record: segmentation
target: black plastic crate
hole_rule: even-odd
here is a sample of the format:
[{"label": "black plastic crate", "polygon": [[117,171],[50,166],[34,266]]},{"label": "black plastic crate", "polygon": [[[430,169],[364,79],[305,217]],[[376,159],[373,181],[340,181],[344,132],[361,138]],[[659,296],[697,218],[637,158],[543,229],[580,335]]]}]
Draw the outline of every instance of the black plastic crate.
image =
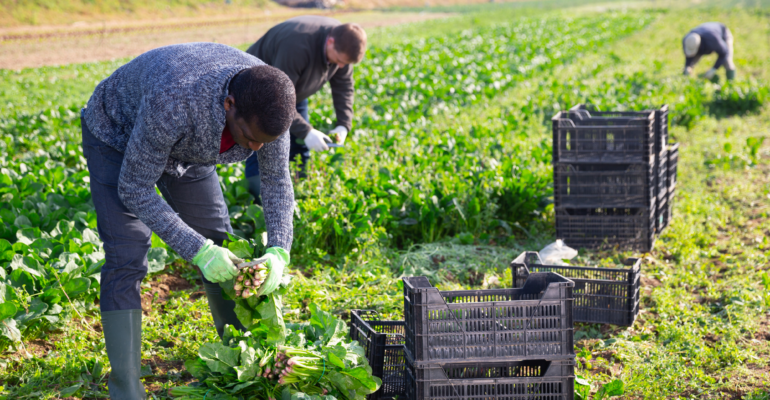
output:
[{"label": "black plastic crate", "polygon": [[573,281],[575,285],[573,292],[574,299],[573,308],[573,318],[575,322],[598,323],[628,326],[633,325],[639,310],[641,267],[641,258],[629,258],[618,268],[603,268],[572,266],[543,265],[538,252],[524,252],[511,263],[513,287],[521,287],[531,273],[540,272],[555,272]]},{"label": "black plastic crate", "polygon": [[[590,111],[591,117],[601,117],[605,118],[616,117],[625,117],[646,116],[650,111],[654,111],[655,115],[655,123],[654,127],[655,133],[655,154],[659,153],[665,150],[668,142],[669,118],[669,109],[668,105],[662,105],[659,109],[642,111],[608,112]],[[570,109],[570,111],[587,111],[585,104],[578,104]]]},{"label": "black plastic crate", "polygon": [[664,105],[659,109],[655,109],[656,127],[656,152],[660,152],[666,149],[668,145],[669,113],[669,109],[668,105]]},{"label": "black plastic crate", "polygon": [[668,183],[669,191],[673,191],[676,185],[677,181],[677,170],[679,154],[679,143],[675,143],[668,146],[668,161],[667,165],[668,171]]},{"label": "black plastic crate", "polygon": [[531,274],[529,280],[519,289],[440,291],[432,286],[426,277],[404,277],[404,311],[406,326],[406,349],[417,364],[456,361],[489,361],[493,359],[557,359],[574,357],[572,309],[572,290],[574,283],[555,273]]},{"label": "black plastic crate", "polygon": [[548,361],[544,360],[502,361],[493,360],[474,362],[416,365],[410,364],[407,370],[407,400],[498,400],[572,400],[574,396],[574,359]]},{"label": "black plastic crate", "polygon": [[585,248],[589,249],[618,247],[646,252],[650,251],[654,245],[656,227],[656,206],[649,208],[597,208],[591,209],[569,208],[557,208],[555,217],[556,223],[556,236],[569,246],[575,248]]},{"label": "black plastic crate", "polygon": [[392,399],[398,396],[405,397],[406,387],[406,361],[404,353],[404,321],[382,321],[375,319],[379,314],[371,310],[350,310],[350,333],[351,339],[355,340],[364,347],[366,356],[372,369],[372,375],[382,379],[382,386],[378,391],[367,396],[367,400],[379,400]]},{"label": "black plastic crate", "polygon": [[655,169],[654,176],[655,174],[654,192],[657,203],[664,202],[667,197],[668,183],[668,176],[669,172],[667,167],[668,163],[668,154],[666,150],[656,155]]},{"label": "black plastic crate", "polygon": [[599,207],[604,208],[611,207],[650,207],[655,196],[654,178],[655,170],[653,164],[565,164],[559,163],[554,165],[554,199],[556,207],[580,208],[585,207]]},{"label": "black plastic crate", "polygon": [[553,163],[649,163],[653,161],[654,155],[654,112],[649,112],[647,116],[600,118],[595,118],[587,111],[563,111],[556,114],[552,120],[553,132]]},{"label": "black plastic crate", "polygon": [[676,191],[672,188],[668,195],[665,205],[663,209],[663,213],[660,215],[659,230],[661,232],[669,226],[673,215],[673,206],[674,196]]}]

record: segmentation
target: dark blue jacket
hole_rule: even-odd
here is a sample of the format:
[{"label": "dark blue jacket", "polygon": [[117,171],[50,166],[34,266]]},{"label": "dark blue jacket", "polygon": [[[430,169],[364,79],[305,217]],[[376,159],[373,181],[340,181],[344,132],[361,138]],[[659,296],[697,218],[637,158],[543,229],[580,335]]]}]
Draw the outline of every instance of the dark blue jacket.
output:
[{"label": "dark blue jacket", "polygon": [[690,33],[695,33],[701,36],[701,44],[695,56],[686,58],[686,67],[693,66],[703,55],[707,55],[716,52],[718,56],[718,58],[713,68],[716,69],[727,64],[727,57],[729,52],[728,41],[729,32],[725,25],[717,22],[709,22],[698,26],[690,31]]}]

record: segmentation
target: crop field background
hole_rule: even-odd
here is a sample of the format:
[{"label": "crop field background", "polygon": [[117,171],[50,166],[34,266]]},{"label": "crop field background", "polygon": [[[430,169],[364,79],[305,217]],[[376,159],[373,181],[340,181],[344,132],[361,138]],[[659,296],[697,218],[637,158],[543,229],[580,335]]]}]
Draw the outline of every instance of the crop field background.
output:
[{"label": "crop field background", "polygon": [[[580,394],[593,399],[604,384],[620,379],[628,399],[770,399],[770,140],[770,1],[718,0],[684,7],[678,2],[633,2],[545,1],[430,8],[451,17],[370,30],[370,48],[363,63],[356,67],[356,120],[346,148],[313,155],[308,179],[296,182],[295,238],[292,253],[294,281],[283,308],[289,320],[307,320],[310,302],[343,317],[350,308],[376,309],[387,319],[403,319],[400,276],[425,275],[441,289],[511,287],[510,261],[524,250],[538,250],[554,240],[550,118],[555,112],[582,102],[604,110],[637,110],[670,104],[672,141],[680,142],[679,180],[673,222],[643,261],[641,313],[632,328],[578,324],[575,330]],[[109,369],[98,313],[99,271],[103,258],[80,140],[79,112],[97,83],[129,59],[0,72],[0,399],[106,398]],[[156,236],[148,256],[152,273],[143,283],[143,361],[146,386],[153,399],[168,399],[167,389],[192,380],[182,364],[216,336],[197,270],[180,259]],[[736,82],[722,84],[682,76],[681,37],[698,23],[717,20],[726,24],[735,35]],[[243,178],[243,165],[220,166],[219,174],[236,234],[261,243],[265,228],[261,207],[254,205]],[[328,91],[311,98],[311,122],[322,130],[330,127],[334,115]],[[575,264],[605,264],[640,255],[630,252],[582,250]],[[712,66],[713,57],[699,63],[698,74]]]}]

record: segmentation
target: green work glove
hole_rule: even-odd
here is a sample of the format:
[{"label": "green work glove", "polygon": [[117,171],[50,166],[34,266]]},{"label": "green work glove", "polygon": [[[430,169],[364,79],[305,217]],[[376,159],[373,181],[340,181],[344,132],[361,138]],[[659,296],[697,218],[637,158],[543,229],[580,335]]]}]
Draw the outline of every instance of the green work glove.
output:
[{"label": "green work glove", "polygon": [[266,250],[266,254],[262,257],[267,258],[266,264],[268,268],[268,274],[265,280],[261,285],[257,295],[266,295],[276,290],[280,284],[282,279],[284,270],[290,261],[290,257],[288,251],[280,247],[271,247]]},{"label": "green work glove", "polygon": [[200,268],[205,278],[212,282],[216,283],[226,281],[234,278],[238,275],[238,271],[232,260],[237,258],[230,250],[216,245],[211,240],[207,240],[196,255],[191,261]]}]

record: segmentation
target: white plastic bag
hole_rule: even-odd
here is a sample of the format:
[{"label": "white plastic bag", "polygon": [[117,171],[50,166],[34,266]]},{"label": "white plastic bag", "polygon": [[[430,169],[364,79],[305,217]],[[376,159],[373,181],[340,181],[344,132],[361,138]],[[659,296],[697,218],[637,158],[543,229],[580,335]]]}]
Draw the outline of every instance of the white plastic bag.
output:
[{"label": "white plastic bag", "polygon": [[565,245],[561,239],[559,239],[555,242],[550,244],[543,248],[539,253],[542,262],[546,265],[568,265],[562,260],[569,260],[577,256],[578,252],[575,250]]}]

